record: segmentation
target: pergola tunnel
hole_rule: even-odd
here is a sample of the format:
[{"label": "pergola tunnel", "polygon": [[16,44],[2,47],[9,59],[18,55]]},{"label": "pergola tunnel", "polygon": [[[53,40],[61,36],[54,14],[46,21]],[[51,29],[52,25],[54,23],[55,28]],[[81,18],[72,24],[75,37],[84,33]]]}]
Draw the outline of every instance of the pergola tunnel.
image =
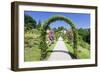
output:
[{"label": "pergola tunnel", "polygon": [[40,60],[44,60],[46,56],[47,49],[48,47],[46,41],[46,32],[48,28],[51,23],[59,20],[61,21],[65,21],[64,22],[69,24],[72,30],[73,34],[73,45],[74,55],[77,59],[77,50],[78,40],[78,36],[77,29],[75,25],[70,18],[60,15],[54,15],[56,16],[51,16],[50,18],[45,21],[44,22],[42,27],[41,28],[41,36],[40,37],[41,39],[39,47],[41,50],[41,56]]}]

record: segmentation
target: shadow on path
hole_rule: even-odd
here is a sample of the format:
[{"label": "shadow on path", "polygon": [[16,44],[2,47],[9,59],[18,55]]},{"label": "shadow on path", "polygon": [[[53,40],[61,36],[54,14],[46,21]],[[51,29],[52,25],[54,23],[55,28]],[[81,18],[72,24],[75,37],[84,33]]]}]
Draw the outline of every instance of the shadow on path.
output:
[{"label": "shadow on path", "polygon": [[76,56],[75,58],[74,54],[71,53],[66,51],[60,50],[48,50],[46,53],[46,57],[48,53],[53,52],[51,53],[56,52],[60,52],[65,53],[70,55],[72,59],[76,59]]}]

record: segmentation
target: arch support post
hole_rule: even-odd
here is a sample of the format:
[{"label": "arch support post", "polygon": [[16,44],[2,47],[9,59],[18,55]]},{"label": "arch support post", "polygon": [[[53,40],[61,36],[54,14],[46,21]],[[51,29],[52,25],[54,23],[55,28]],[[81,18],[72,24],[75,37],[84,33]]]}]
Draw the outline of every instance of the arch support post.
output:
[{"label": "arch support post", "polygon": [[74,53],[76,60],[78,58],[77,54],[78,42],[78,34],[76,29],[75,28],[74,36],[74,40],[73,41],[74,45],[73,46]]}]

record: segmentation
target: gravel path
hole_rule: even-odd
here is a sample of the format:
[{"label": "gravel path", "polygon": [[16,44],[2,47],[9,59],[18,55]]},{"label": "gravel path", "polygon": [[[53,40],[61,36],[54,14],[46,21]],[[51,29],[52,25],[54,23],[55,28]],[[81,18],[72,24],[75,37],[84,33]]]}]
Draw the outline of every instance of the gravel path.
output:
[{"label": "gravel path", "polygon": [[68,50],[62,38],[63,37],[59,37],[59,38],[56,45],[53,50],[55,52],[52,52],[48,60],[68,60],[72,59],[68,52]]}]

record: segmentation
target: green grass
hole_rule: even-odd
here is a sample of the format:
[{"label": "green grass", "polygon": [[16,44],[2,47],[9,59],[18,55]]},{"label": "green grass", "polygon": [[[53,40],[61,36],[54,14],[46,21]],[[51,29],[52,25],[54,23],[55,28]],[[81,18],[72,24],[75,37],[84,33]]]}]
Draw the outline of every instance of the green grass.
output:
[{"label": "green grass", "polygon": [[67,48],[70,53],[74,54],[74,52],[73,48],[71,44],[67,39],[66,37],[64,40],[64,41]]},{"label": "green grass", "polygon": [[40,59],[40,49],[34,48],[25,48],[25,52],[24,50],[25,56],[24,57],[25,61],[39,61]]},{"label": "green grass", "polygon": [[80,45],[79,48],[81,48],[80,51],[78,51],[77,55],[78,53],[78,58],[81,59],[89,59],[90,57],[90,50],[86,49],[87,48],[82,48]]},{"label": "green grass", "polygon": [[70,53],[74,54],[74,51],[71,45],[70,47],[70,44],[66,44],[67,48],[68,49]]},{"label": "green grass", "polygon": [[80,59],[89,59],[90,57],[90,45],[81,39],[79,41],[78,48],[78,52],[77,52],[79,60]]},{"label": "green grass", "polygon": [[[82,47],[84,46],[78,45],[78,52],[77,50],[78,59],[89,59],[90,57],[90,48],[89,50],[90,47],[87,43],[83,42],[80,43],[82,44],[83,43],[88,45],[84,45],[85,47],[86,48]],[[72,45],[70,45],[66,40],[65,43],[70,53],[74,54],[74,51]]]},{"label": "green grass", "polygon": [[40,59],[40,50],[38,46],[39,46],[40,40],[39,38],[40,34],[38,30],[34,29],[32,30],[31,30],[27,32],[25,32],[24,37],[24,41],[25,39],[24,44],[24,61],[39,61]]}]

